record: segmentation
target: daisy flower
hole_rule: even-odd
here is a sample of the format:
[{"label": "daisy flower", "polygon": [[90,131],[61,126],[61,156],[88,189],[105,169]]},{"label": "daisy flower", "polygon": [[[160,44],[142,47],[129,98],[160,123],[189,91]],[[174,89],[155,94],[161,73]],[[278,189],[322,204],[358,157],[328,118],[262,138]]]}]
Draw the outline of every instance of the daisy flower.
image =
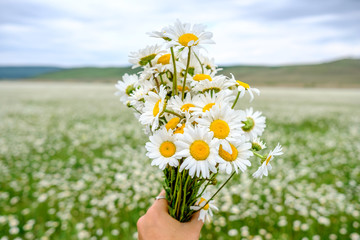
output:
[{"label": "daisy flower", "polygon": [[205,80],[212,81],[212,80],[215,76],[216,72],[211,72],[210,70],[206,70],[206,71],[203,72],[205,73],[197,73],[192,76],[192,78],[190,78],[191,82],[191,85],[194,86],[200,82]]},{"label": "daisy flower", "polygon": [[[166,72],[169,73],[174,74],[174,66],[172,58],[171,53],[165,53],[157,56],[154,61],[156,63],[154,67],[156,69],[156,73],[155,76],[156,76],[162,73],[163,78],[168,75],[163,74]],[[181,73],[179,72],[183,71],[181,70],[186,68],[184,64],[182,62],[178,61],[175,60],[176,68],[177,73]]]},{"label": "daisy flower", "polygon": [[258,169],[252,176],[255,178],[261,178],[265,175],[266,176],[268,176],[268,170],[269,172],[272,168],[270,161],[275,157],[273,156],[278,156],[283,154],[282,150],[282,146],[278,143],[278,144],[273,151],[272,149],[267,156],[263,161],[261,165]]},{"label": "daisy flower", "polygon": [[262,113],[258,111],[254,112],[253,113],[253,108],[249,108],[244,111],[242,111],[244,114],[244,120],[241,122],[244,124],[241,129],[242,129],[245,135],[247,140],[251,140],[257,138],[255,137],[261,136],[266,126],[266,122],[265,124],[266,118],[263,116],[261,116]]},{"label": "daisy flower", "polygon": [[171,130],[175,130],[183,125],[180,123],[181,119],[181,118],[178,117],[170,114],[165,114],[165,118],[167,122],[166,121],[165,127],[168,131]]},{"label": "daisy flower", "polygon": [[165,27],[160,30],[162,31],[155,31],[146,33],[151,37],[157,38],[161,38],[167,41],[168,41],[172,40],[168,38],[168,36],[167,38],[165,34],[167,30],[167,28]]},{"label": "daisy flower", "polygon": [[164,109],[166,100],[165,99],[167,93],[164,86],[160,86],[160,90],[159,94],[155,93],[156,92],[149,91],[147,96],[144,98],[145,102],[143,110],[144,111],[141,115],[139,119],[140,123],[144,125],[150,124],[151,126],[151,130],[154,131],[159,125],[159,118]]},{"label": "daisy flower", "polygon": [[240,93],[240,97],[242,97],[244,96],[246,91],[249,93],[250,97],[250,102],[252,102],[254,98],[254,93],[257,93],[255,94],[260,95],[260,90],[256,88],[251,88],[249,84],[240,81],[235,79],[235,78],[232,73],[232,79],[235,83],[235,85]]},{"label": "daisy flower", "polygon": [[170,129],[174,130],[173,134],[183,134],[184,132],[184,128],[188,125],[192,126],[196,124],[195,123],[196,117],[189,113],[190,112],[185,112],[185,118],[180,119],[179,117],[170,117],[165,115],[165,117],[167,120],[167,122],[165,126],[168,130]]},{"label": "daisy flower", "polygon": [[153,135],[149,137],[150,142],[147,142],[145,146],[148,152],[146,154],[149,158],[153,159],[151,165],[154,166],[159,166],[160,170],[164,170],[167,165],[174,167],[177,167],[179,164],[179,158],[176,153],[177,147],[175,141],[175,137],[172,133],[172,131],[169,131],[165,128],[161,128],[160,130],[156,131]]},{"label": "daisy flower", "polygon": [[208,111],[216,104],[224,105],[229,104],[229,102],[233,100],[234,96],[232,95],[232,91],[228,90],[225,90],[220,92],[211,94],[213,93],[206,92],[203,94],[195,95],[198,96],[193,99],[193,100],[195,107],[192,108],[194,116],[195,115],[201,115]]},{"label": "daisy flower", "polygon": [[135,107],[135,109],[141,112],[144,106],[144,99],[150,91],[154,89],[155,87],[155,85],[152,80],[148,80],[150,81],[144,81],[136,84],[137,86],[137,87],[132,93],[129,97],[130,104]]},{"label": "daisy flower", "polygon": [[169,108],[173,109],[174,111],[178,113],[183,114],[186,112],[191,112],[191,109],[189,109],[196,106],[193,103],[192,97],[191,97],[190,93],[187,93],[185,98],[183,99],[185,100],[181,100],[181,97],[177,96],[175,96],[169,99],[168,104]]},{"label": "daisy flower", "polygon": [[210,178],[210,172],[216,173],[217,171],[216,166],[216,142],[213,138],[213,133],[208,131],[206,128],[196,127],[198,126],[193,127],[189,125],[187,125],[184,130],[184,133],[178,137],[177,145],[179,148],[178,155],[185,158],[180,167],[179,172],[183,171],[184,169],[189,170],[189,174],[192,178],[196,174],[196,177],[206,178]]},{"label": "daisy flower", "polygon": [[213,58],[210,59],[210,58],[206,56],[200,55],[199,57],[202,63],[204,68],[211,71],[212,72],[217,72],[223,69],[220,68],[216,68],[219,66],[215,65],[215,59]]},{"label": "daisy flower", "polygon": [[234,169],[237,174],[239,170],[243,172],[247,169],[247,167],[252,165],[248,159],[249,157],[253,156],[253,152],[251,150],[252,144],[249,142],[245,142],[245,138],[243,138],[239,141],[233,143],[229,143],[231,147],[232,151],[232,153],[231,154],[223,149],[221,144],[219,147],[218,154],[218,155],[221,159],[225,161],[224,163],[220,163],[219,168],[221,171],[225,171],[228,175],[232,173],[232,169]]},{"label": "daisy flower", "polygon": [[241,136],[241,127],[244,125],[237,120],[239,111],[233,110],[229,106],[225,105],[220,106],[216,105],[202,115],[202,117],[196,120],[199,127],[203,127],[214,134],[214,138],[218,140],[218,147],[221,143],[223,149],[231,154],[232,154],[232,149],[228,141],[233,142],[238,140]]},{"label": "daisy flower", "polygon": [[166,52],[162,50],[161,51],[161,46],[155,45],[153,46],[148,46],[143,49],[141,49],[137,52],[131,52],[129,56],[129,62],[133,64],[133,67],[131,68],[136,68],[141,66],[145,66],[150,63],[150,65],[151,65],[156,56],[161,53]]},{"label": "daisy flower", "polygon": [[222,75],[218,75],[218,76],[213,77],[211,81],[208,80],[208,79],[201,81],[200,81],[193,87],[193,91],[199,92],[203,92],[211,91],[218,92],[222,90],[226,90],[233,85],[232,81],[229,81],[226,76]]},{"label": "daisy flower", "polygon": [[[179,94],[180,92],[180,95],[183,90],[183,82],[181,79],[178,83],[177,87]],[[190,92],[190,88],[191,88],[188,81],[187,80],[185,87],[185,92]]]},{"label": "daisy flower", "polygon": [[152,80],[154,78],[154,74],[158,73],[157,72],[155,67],[148,67],[150,68],[146,68],[140,73],[139,80],[139,84],[140,84],[147,81]]},{"label": "daisy flower", "polygon": [[188,52],[188,47],[193,47],[193,50],[196,51],[200,48],[202,44],[211,44],[215,42],[211,39],[213,34],[210,32],[205,32],[205,26],[200,24],[195,24],[192,26],[188,23],[181,23],[178,19],[174,25],[167,28],[164,34],[167,38],[171,39],[169,46],[179,46],[184,49],[182,53],[186,55]]},{"label": "daisy flower", "polygon": [[132,75],[126,74],[122,77],[122,82],[120,79],[118,82],[115,86],[119,91],[118,91],[114,94],[120,96],[120,100],[123,104],[127,104],[131,95],[136,89],[136,87],[135,87],[139,80],[138,76],[135,74]]},{"label": "daisy flower", "polygon": [[212,208],[213,209],[217,211],[220,210],[213,204],[212,203],[213,200],[209,201],[209,203],[206,202],[211,198],[210,193],[206,192],[196,201],[195,206],[191,206],[190,209],[193,210],[197,211],[200,210],[200,214],[198,220],[201,221],[205,222],[206,219],[209,223],[211,221],[211,217],[213,216]]},{"label": "daisy flower", "polygon": [[252,148],[253,150],[258,151],[262,150],[266,148],[266,144],[258,137],[257,137],[253,139],[252,142]]}]

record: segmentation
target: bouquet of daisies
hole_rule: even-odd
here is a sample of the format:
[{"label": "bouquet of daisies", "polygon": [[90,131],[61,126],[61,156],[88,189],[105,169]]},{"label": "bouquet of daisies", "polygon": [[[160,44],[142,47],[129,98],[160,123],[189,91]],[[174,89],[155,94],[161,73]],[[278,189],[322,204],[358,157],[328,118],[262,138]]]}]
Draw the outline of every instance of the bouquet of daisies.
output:
[{"label": "bouquet of daisies", "polygon": [[[243,110],[235,109],[236,104],[244,95],[249,94],[251,102],[255,94],[259,95],[260,91],[246,83],[239,81],[232,74],[231,77],[219,74],[220,69],[214,64],[214,60],[204,55],[202,51],[203,45],[212,43],[212,33],[206,32],[204,26],[197,24],[193,25],[181,23],[178,19],[173,26],[164,27],[161,31],[148,33],[149,35],[164,40],[162,45],[149,46],[136,52],[132,52],[129,57],[134,69],[140,66],[142,70],[137,74],[131,75],[125,74],[116,86],[121,101],[135,111],[135,115],[149,136],[149,140],[146,144],[147,156],[152,160],[151,165],[159,167],[163,171],[164,177],[163,185],[169,205],[169,214],[181,222],[189,221],[196,211],[200,211],[199,220],[204,221],[212,216],[212,208],[216,209],[212,202],[214,197],[235,174],[246,171],[251,165],[250,158],[254,156],[258,158],[260,165],[252,177],[261,178],[268,175],[273,157],[282,154],[282,147],[278,144],[274,149],[264,154],[260,154],[266,146],[260,138],[265,128],[265,117],[258,111],[254,112],[252,108]],[[207,190],[209,185],[218,185],[216,178],[219,173],[231,175],[212,196]]]}]

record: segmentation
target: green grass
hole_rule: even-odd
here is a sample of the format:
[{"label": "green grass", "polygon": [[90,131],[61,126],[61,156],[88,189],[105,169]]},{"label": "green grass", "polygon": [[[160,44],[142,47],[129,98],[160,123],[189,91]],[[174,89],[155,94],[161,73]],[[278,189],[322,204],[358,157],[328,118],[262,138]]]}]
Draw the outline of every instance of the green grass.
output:
[{"label": "green grass", "polygon": [[[344,59],[322,64],[304,65],[282,66],[275,67],[255,66],[233,66],[223,67],[224,69],[221,73],[228,76],[233,73],[237,79],[248,83],[252,86],[280,86],[303,87],[315,87],[319,88],[330,87],[339,87],[343,88],[356,87],[360,87],[360,59]],[[114,82],[114,79],[120,79],[124,73],[136,73],[140,69],[120,68],[75,68],[52,73],[44,74],[35,77],[31,80],[66,81],[95,82]]]},{"label": "green grass", "polygon": [[[115,90],[112,84],[106,84],[1,82],[0,90],[0,235],[12,239],[19,237],[23,239],[98,239],[134,239],[136,231],[136,221],[145,212],[161,189],[161,171],[150,165],[150,160],[145,157],[146,136],[130,110],[125,108],[113,94]],[[201,239],[301,239],[336,239],[358,239],[360,228],[360,169],[359,165],[360,111],[358,107],[360,95],[358,90],[273,88],[262,88],[262,94],[250,105],[246,99],[238,103],[238,108],[253,106],[255,110],[260,110],[267,118],[267,128],[264,136],[271,150],[279,141],[284,147],[284,155],[275,159],[269,177],[254,181],[249,175],[256,170],[257,162],[252,160],[254,167],[247,173],[235,176],[216,198],[215,203],[221,210],[214,215],[212,223],[204,226]],[[222,175],[218,180],[220,185],[226,178]]]}]

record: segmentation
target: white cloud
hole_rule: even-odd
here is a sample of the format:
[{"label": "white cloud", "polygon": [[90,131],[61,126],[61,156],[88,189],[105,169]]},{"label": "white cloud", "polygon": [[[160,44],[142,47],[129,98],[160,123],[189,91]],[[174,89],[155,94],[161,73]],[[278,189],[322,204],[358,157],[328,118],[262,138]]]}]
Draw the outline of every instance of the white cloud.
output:
[{"label": "white cloud", "polygon": [[148,37],[145,33],[152,31],[173,23],[176,18],[186,22],[201,23],[208,25],[208,30],[214,32],[214,39],[217,44],[208,48],[210,53],[216,60],[217,64],[280,64],[319,61],[347,56],[360,56],[360,35],[355,31],[348,36],[345,30],[324,24],[330,21],[338,21],[339,17],[332,12],[327,13],[306,14],[301,17],[270,21],[271,11],[282,9],[285,17],[289,15],[281,6],[291,6],[290,1],[277,1],[268,10],[266,6],[267,2],[262,0],[252,1],[237,1],[233,0],[225,1],[196,1],[184,0],[180,2],[174,2],[162,0],[155,1],[137,0],[128,1],[122,0],[81,0],[77,1],[67,0],[5,0],[0,3],[0,15],[6,10],[0,23],[0,54],[5,57],[0,58],[0,64],[38,64],[72,66],[77,65],[127,65],[127,53],[151,44],[155,44],[159,40]]}]

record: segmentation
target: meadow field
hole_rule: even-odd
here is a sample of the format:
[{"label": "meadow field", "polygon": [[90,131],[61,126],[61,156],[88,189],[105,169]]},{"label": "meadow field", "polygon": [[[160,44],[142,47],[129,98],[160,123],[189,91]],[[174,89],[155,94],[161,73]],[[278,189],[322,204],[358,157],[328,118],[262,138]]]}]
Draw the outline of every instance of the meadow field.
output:
[{"label": "meadow field", "polygon": [[[63,83],[0,82],[0,240],[13,239],[59,239],[63,240],[82,239],[123,240],[137,238],[136,222],[151,204],[161,189],[162,173],[157,167],[151,167],[145,153],[146,136],[130,110],[126,109],[114,95],[115,89],[113,84]],[[270,149],[280,142],[283,146],[284,154],[273,162],[273,169],[268,178],[254,180],[251,176],[256,167],[244,174],[237,175],[214,200],[220,211],[214,214],[213,222],[204,226],[200,239],[290,239],[313,240],[360,239],[360,89],[263,88],[261,94],[250,106],[247,98],[239,102],[238,107],[252,106],[267,116],[267,127],[264,136]],[[218,185],[226,179],[219,177]]]}]

